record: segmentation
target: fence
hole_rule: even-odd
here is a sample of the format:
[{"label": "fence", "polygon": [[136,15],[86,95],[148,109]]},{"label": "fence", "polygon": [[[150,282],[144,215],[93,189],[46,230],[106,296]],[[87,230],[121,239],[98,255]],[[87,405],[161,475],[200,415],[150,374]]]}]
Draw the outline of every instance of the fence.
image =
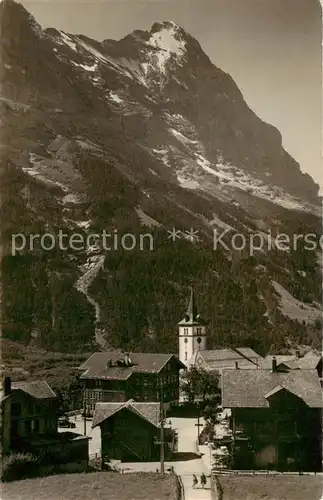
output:
[{"label": "fence", "polygon": [[217,477],[218,476],[212,476],[211,474],[211,490],[212,500],[223,500],[223,492],[222,487]]},{"label": "fence", "polygon": [[184,487],[181,476],[178,475],[177,477],[179,482],[180,488],[180,496],[181,500],[185,500],[185,492]]},{"label": "fence", "polygon": [[243,475],[247,476],[254,475],[264,475],[283,476],[281,475],[288,476],[312,475],[323,475],[323,472],[304,472],[300,471],[292,472],[284,472],[269,470],[241,470],[217,469],[219,470],[213,469],[212,474],[216,476],[225,475]]}]

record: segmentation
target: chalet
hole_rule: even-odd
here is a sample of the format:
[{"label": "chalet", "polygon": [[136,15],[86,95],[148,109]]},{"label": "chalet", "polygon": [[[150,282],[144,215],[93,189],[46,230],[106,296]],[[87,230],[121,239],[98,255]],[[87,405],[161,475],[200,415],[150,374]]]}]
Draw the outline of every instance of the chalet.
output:
[{"label": "chalet", "polygon": [[125,402],[132,399],[138,402],[159,402],[162,398],[166,409],[178,403],[179,399],[179,371],[186,368],[175,355],[169,354],[147,353],[130,353],[122,354],[114,352],[100,352],[92,355],[79,369],[83,372],[79,378],[83,381],[84,401],[84,406],[87,413],[92,415],[97,402]]},{"label": "chalet", "polygon": [[70,432],[57,432],[57,397],[46,381],[18,382],[12,382],[8,376],[4,380],[4,388],[1,401],[2,447],[3,456],[14,452],[29,453],[40,458],[42,466],[58,466],[62,469],[80,471],[87,469],[89,459],[88,442],[90,438]]},{"label": "chalet", "polygon": [[320,382],[316,370],[289,370],[278,367],[274,358],[271,369],[245,370],[223,370],[222,375],[222,406],[226,409],[231,409],[231,436],[228,440],[232,453],[232,467],[240,469],[272,469],[286,471],[321,471],[321,445],[322,423],[321,419],[322,397]]},{"label": "chalet", "polygon": [[299,349],[294,354],[288,355],[269,355],[264,358],[259,364],[260,368],[265,369],[271,369],[273,359],[276,359],[277,367],[288,369],[316,370],[322,382],[322,354],[315,353],[314,351],[310,351],[304,354],[303,355]]},{"label": "chalet", "polygon": [[[111,459],[115,459],[123,461],[150,461],[158,460],[160,456],[160,404],[155,402],[139,403],[131,400],[124,403],[99,403],[96,405],[92,427],[94,428],[99,426],[101,430],[101,445],[102,463]],[[168,427],[164,428],[164,443],[165,459],[169,459],[176,446],[176,439],[174,431]]]}]

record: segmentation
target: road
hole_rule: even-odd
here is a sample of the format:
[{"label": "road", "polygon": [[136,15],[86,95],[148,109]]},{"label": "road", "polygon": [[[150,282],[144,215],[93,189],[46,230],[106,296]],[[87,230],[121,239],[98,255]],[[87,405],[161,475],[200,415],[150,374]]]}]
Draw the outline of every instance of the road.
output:
[{"label": "road", "polygon": [[[192,487],[193,473],[199,480],[202,473],[209,477],[210,471],[210,461],[207,447],[197,447],[197,434],[196,419],[192,418],[171,418],[172,426],[178,433],[178,453],[174,460],[170,462],[165,462],[165,470],[171,467],[174,467],[175,472],[181,477],[185,492],[185,500],[211,500],[212,496],[210,486],[210,481],[208,477],[206,488],[202,489],[200,483],[195,490]],[[132,462],[130,463],[122,462],[121,467],[125,473],[135,472],[139,471],[152,472],[160,471],[160,462]],[[89,445],[89,454],[93,455],[100,452],[100,432],[99,428],[91,429],[92,422],[87,419],[87,435],[91,437]],[[73,431],[83,434],[84,430],[84,426],[83,421],[80,416],[69,418],[76,423],[76,427]],[[205,453],[203,457],[199,457],[199,452]],[[58,429],[62,431],[67,429]]]}]

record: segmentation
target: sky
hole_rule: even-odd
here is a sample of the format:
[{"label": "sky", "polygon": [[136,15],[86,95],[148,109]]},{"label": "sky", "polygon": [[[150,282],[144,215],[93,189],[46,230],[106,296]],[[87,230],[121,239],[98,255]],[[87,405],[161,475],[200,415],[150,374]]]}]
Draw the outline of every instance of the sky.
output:
[{"label": "sky", "polygon": [[284,148],[300,163],[302,171],[308,172],[321,187],[323,193],[322,137],[322,18],[319,0],[111,0],[22,0],[21,2],[43,27],[52,27],[72,33],[81,33],[100,41],[106,38],[119,39],[136,29],[149,30],[154,22],[169,20],[176,22],[197,39],[214,64],[231,75],[243,94],[246,101],[259,117],[278,128],[282,135]]}]

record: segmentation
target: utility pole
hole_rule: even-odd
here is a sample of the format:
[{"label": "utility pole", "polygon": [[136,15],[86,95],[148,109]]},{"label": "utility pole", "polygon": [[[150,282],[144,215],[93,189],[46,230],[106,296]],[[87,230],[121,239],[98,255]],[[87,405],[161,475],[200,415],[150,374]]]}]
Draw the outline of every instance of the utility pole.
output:
[{"label": "utility pole", "polygon": [[84,424],[84,436],[86,436],[86,406],[85,397],[84,399],[84,406],[83,404],[84,408],[83,414],[84,418],[83,422]]},{"label": "utility pole", "polygon": [[163,389],[163,385],[162,376],[160,376],[160,458],[161,474],[164,474],[164,412]]}]

